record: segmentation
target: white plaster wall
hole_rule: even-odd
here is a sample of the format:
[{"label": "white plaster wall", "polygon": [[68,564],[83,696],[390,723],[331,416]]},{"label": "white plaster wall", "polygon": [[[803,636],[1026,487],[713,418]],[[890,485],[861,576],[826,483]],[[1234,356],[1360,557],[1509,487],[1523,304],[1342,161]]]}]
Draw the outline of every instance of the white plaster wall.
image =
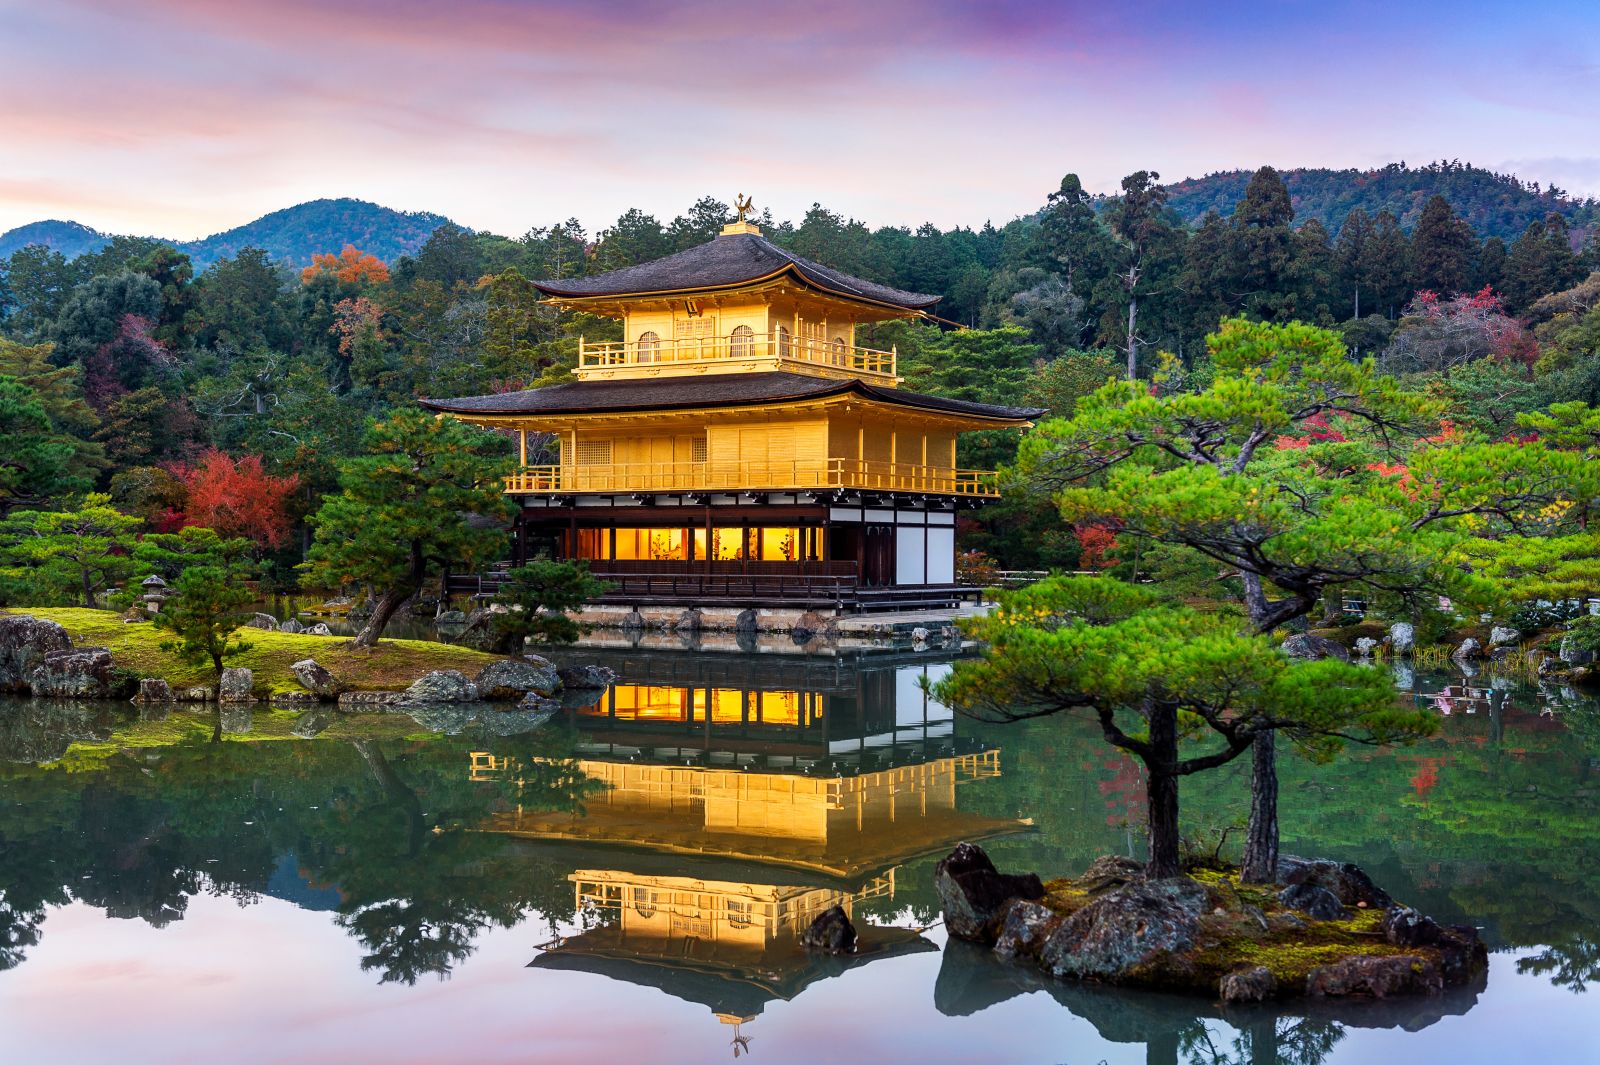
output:
[{"label": "white plaster wall", "polygon": [[931,584],[950,584],[955,582],[955,549],[954,528],[929,527],[927,531],[927,582]]},{"label": "white plaster wall", "polygon": [[897,527],[896,532],[896,584],[925,584],[924,569],[924,540],[925,532],[923,527]]}]

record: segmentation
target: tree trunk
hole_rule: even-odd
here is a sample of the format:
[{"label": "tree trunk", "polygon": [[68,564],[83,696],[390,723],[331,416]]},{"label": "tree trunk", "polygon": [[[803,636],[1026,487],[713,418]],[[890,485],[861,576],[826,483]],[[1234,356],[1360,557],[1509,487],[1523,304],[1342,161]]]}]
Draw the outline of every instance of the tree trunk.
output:
[{"label": "tree trunk", "polygon": [[1246,883],[1270,883],[1276,880],[1279,843],[1277,811],[1278,787],[1276,769],[1275,731],[1270,730],[1256,734],[1252,746],[1251,809],[1240,881]]},{"label": "tree trunk", "polygon": [[384,592],[375,605],[374,610],[366,625],[354,638],[352,642],[358,646],[370,648],[378,642],[391,618],[401,605],[415,594],[421,584],[408,582],[406,584],[393,587]]},{"label": "tree trunk", "polygon": [[1177,767],[1177,716],[1174,706],[1158,703],[1151,708],[1148,716],[1151,753],[1145,764],[1149,775],[1147,786],[1149,853],[1147,872],[1152,879],[1178,876],[1181,872],[1179,850],[1179,807]]},{"label": "tree trunk", "polygon": [[1127,364],[1128,378],[1130,382],[1137,380],[1136,330],[1137,308],[1137,300],[1130,288],[1127,330]]},{"label": "tree trunk", "polygon": [[81,584],[83,607],[87,609],[93,609],[95,605],[93,601],[93,590],[90,575],[88,569],[81,570]]}]

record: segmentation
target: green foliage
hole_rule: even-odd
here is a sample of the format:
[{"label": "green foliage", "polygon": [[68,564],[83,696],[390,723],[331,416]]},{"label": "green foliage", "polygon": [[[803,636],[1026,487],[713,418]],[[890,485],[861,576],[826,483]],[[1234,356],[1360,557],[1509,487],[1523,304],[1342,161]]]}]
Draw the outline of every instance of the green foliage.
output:
[{"label": "green foliage", "polygon": [[30,603],[47,604],[69,602],[75,598],[85,607],[93,606],[96,594],[131,574],[135,565],[130,553],[140,521],[114,510],[105,495],[88,495],[75,509],[64,511],[14,511],[0,523],[0,572],[7,580],[8,594],[24,597]]},{"label": "green foliage", "polygon": [[193,567],[214,567],[236,572],[247,568],[254,543],[246,538],[224,538],[209,528],[190,526],[173,533],[150,533],[142,536],[132,552],[140,574],[157,574],[170,582],[176,579],[187,569]]},{"label": "green foliage", "polygon": [[506,534],[502,528],[470,521],[469,516],[492,519],[508,518],[510,508],[499,480],[508,467],[505,439],[450,418],[437,418],[409,409],[370,426],[363,446],[366,454],[340,463],[339,494],[327,497],[310,521],[317,534],[304,567],[312,581],[329,588],[358,583],[374,586],[402,599],[415,593],[428,573],[446,565],[467,570],[498,558],[505,552]]},{"label": "green foliage", "polygon": [[567,614],[608,590],[609,584],[590,575],[588,561],[574,562],[539,560],[511,570],[493,600],[508,607],[508,612],[494,615],[495,631],[514,648],[520,648],[527,639],[537,643],[562,644],[575,642],[586,630]]},{"label": "green foliage", "polygon": [[58,492],[81,491],[89,487],[89,480],[71,463],[77,450],[71,437],[56,430],[46,412],[37,392],[14,377],[0,374],[0,438],[5,440],[5,453],[0,456],[0,514],[26,502],[39,502]]},{"label": "green foliage", "polygon": [[189,662],[210,662],[220,678],[226,657],[250,651],[251,645],[233,636],[251,616],[245,609],[254,601],[254,594],[244,582],[242,568],[217,565],[200,565],[185,568],[172,586],[175,596],[166,600],[153,619],[155,627],[173,634],[175,640],[161,646]]}]

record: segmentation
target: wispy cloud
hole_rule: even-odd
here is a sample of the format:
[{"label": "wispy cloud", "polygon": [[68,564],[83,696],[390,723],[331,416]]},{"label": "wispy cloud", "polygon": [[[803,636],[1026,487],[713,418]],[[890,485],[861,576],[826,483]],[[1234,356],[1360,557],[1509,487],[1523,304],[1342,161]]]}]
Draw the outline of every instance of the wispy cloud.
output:
[{"label": "wispy cloud", "polygon": [[[1600,192],[1600,178],[1553,164],[1600,133],[1589,92],[1551,90],[1594,85],[1598,14],[1582,7],[1520,15],[1508,32],[1499,13],[1429,0],[1400,12],[1375,0],[1203,7],[1171,0],[958,3],[953,0],[724,5],[705,2],[461,0],[447,5],[416,0],[147,0],[59,0],[49,5],[0,0],[0,92],[14,105],[0,113],[0,229],[53,210],[103,228],[195,237],[312,195],[350,195],[447,213],[467,224],[511,233],[573,213],[599,227],[632,205],[668,217],[702,194],[750,191],[781,215],[795,216],[814,200],[880,223],[976,224],[1033,209],[1069,168],[1101,190],[1136,168],[1176,177],[1253,164],[1362,166],[1385,161],[1390,144],[1412,162],[1438,157],[1528,159],[1526,176]],[[1561,45],[1546,66],[1525,59],[1557,18]]]}]

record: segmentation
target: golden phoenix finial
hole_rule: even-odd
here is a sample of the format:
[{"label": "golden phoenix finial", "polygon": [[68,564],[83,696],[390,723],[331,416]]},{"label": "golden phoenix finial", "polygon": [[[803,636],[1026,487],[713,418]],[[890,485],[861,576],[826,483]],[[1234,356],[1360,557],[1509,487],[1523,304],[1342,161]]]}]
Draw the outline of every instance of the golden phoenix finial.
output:
[{"label": "golden phoenix finial", "polygon": [[737,217],[736,222],[741,223],[746,222],[746,213],[753,208],[753,203],[750,198],[741,193],[736,195],[735,203],[735,207],[737,211]]}]

